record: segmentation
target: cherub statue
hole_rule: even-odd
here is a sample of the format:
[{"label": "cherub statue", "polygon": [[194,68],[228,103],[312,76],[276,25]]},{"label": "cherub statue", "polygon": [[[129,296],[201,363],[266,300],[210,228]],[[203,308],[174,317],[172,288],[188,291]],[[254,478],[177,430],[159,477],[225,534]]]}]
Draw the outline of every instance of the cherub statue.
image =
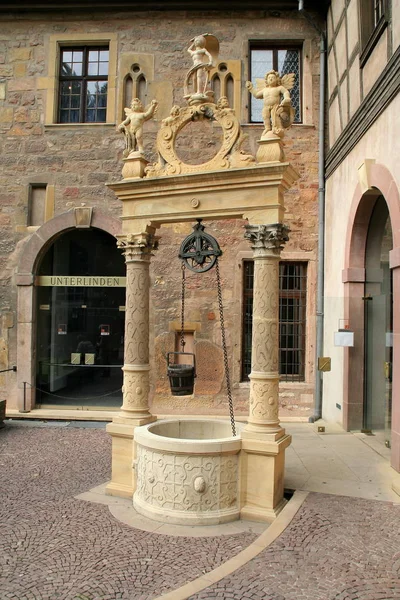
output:
[{"label": "cherub statue", "polygon": [[295,75],[294,73],[287,74],[280,78],[278,72],[271,70],[265,74],[265,86],[261,89],[254,89],[253,84],[249,81],[246,82],[246,87],[255,98],[264,100],[264,106],[262,112],[264,127],[262,138],[272,134],[282,137],[284,128],[288,128],[293,123],[294,117],[294,110],[291,104],[291,100],[289,90],[293,88]]},{"label": "cherub statue", "polygon": [[158,108],[158,104],[156,100],[152,100],[150,104],[144,110],[142,103],[138,98],[134,98],[131,103],[131,107],[124,109],[127,118],[118,126],[118,130],[124,133],[126,145],[124,152],[124,157],[126,157],[132,152],[137,151],[142,154],[144,153],[143,140],[143,124],[153,116]]}]

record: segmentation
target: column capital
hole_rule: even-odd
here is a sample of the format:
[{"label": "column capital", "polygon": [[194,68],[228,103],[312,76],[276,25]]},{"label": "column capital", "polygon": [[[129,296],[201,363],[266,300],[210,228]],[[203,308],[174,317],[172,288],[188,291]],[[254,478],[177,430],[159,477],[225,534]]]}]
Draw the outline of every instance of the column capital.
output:
[{"label": "column capital", "polygon": [[152,252],[158,248],[158,238],[151,232],[144,232],[146,233],[134,234],[123,234],[117,235],[117,247],[121,249],[126,261],[127,262],[140,261],[147,258],[148,259],[152,256]]},{"label": "column capital", "polygon": [[245,230],[244,238],[250,240],[252,249],[255,251],[255,255],[267,255],[279,257],[280,253],[283,248],[285,243],[289,240],[288,234],[289,230],[288,226],[280,223],[274,223],[276,224],[260,225],[245,225]]}]

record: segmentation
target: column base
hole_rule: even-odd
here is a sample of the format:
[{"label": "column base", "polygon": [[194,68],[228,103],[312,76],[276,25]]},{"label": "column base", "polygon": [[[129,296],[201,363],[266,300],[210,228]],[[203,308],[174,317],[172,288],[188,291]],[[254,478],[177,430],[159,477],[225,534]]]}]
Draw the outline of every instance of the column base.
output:
[{"label": "column base", "polygon": [[157,420],[157,417],[150,414],[136,417],[130,416],[125,416],[133,413],[125,413],[122,410],[118,415],[114,417],[112,423],[119,424],[130,425],[135,427],[144,425],[148,424]]},{"label": "column base", "polygon": [[265,522],[272,523],[279,514],[287,503],[287,501],[284,497],[281,502],[274,508],[266,508],[264,509],[251,506],[246,506],[241,509],[240,514],[240,519],[245,520],[261,522]]},{"label": "column base", "polygon": [[251,423],[247,423],[243,431],[246,439],[262,440],[267,441],[277,441],[286,435],[285,431],[286,430],[280,427],[272,430],[265,426]]},{"label": "column base", "polygon": [[120,417],[115,417],[112,423],[107,424],[106,431],[112,436],[112,476],[111,480],[106,487],[106,494],[126,498],[132,498],[136,487],[136,474],[133,468],[133,464],[136,457],[135,446],[133,438],[135,429],[140,426],[157,420],[155,416],[149,415],[149,417],[136,419]]},{"label": "column base", "polygon": [[291,444],[291,435],[284,435],[277,440],[258,435],[258,438],[243,430],[242,435],[241,468],[240,482],[241,486],[241,518],[245,518],[270,522],[274,520],[285,504],[284,491],[285,449]]}]

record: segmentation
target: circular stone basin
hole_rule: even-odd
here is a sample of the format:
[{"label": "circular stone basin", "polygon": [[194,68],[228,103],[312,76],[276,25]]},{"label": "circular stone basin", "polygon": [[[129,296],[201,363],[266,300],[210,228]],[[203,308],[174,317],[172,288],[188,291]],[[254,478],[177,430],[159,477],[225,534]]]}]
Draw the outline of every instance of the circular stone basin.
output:
[{"label": "circular stone basin", "polygon": [[230,422],[215,420],[164,420],[136,428],[134,435],[137,447],[137,458],[135,466],[137,475],[137,485],[133,500],[134,508],[141,514],[154,520],[185,525],[202,525],[223,523],[239,519],[239,496],[238,491],[239,469],[239,453],[241,449],[240,424],[236,424],[237,436],[233,437]]}]

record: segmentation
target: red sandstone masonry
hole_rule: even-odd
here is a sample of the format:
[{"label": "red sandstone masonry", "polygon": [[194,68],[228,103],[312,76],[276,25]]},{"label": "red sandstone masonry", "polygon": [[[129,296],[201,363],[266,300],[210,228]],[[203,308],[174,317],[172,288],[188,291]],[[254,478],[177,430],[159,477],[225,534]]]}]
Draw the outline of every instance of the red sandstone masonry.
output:
[{"label": "red sandstone masonry", "polygon": [[[38,20],[2,23],[5,50],[3,63],[0,55],[0,76],[5,82],[5,98],[0,100],[0,182],[5,196],[15,198],[12,213],[5,212],[2,226],[3,234],[9,241],[6,249],[0,248],[1,278],[8,280],[13,269],[25,260],[23,240],[31,234],[16,229],[26,218],[27,185],[40,175],[55,184],[55,211],[58,216],[83,202],[105,215],[119,217],[122,209],[114,194],[103,184],[121,179],[123,140],[113,127],[44,127],[47,93],[40,88],[38,78],[48,75],[48,36],[59,32],[81,34],[84,42],[86,32],[112,32],[118,34],[118,53],[139,52],[155,54],[155,80],[171,82],[175,89],[173,103],[183,104],[182,81],[191,61],[186,52],[188,40],[201,31],[210,31],[220,39],[220,59],[242,59],[242,84],[248,78],[246,54],[248,39],[278,39],[290,36],[310,40],[310,70],[314,91],[311,109],[314,124],[318,119],[318,43],[314,29],[296,13],[284,19],[268,18],[262,12],[210,14],[150,13],[110,15],[98,20],[84,15],[75,21],[53,22],[45,17]],[[315,263],[317,231],[317,132],[314,126],[299,125],[292,128],[285,136],[287,158],[300,173],[300,180],[286,196],[286,221],[292,231],[285,252],[303,256]],[[180,271],[177,256],[179,244],[190,228],[164,228],[160,230],[160,248],[152,260],[152,347],[157,352],[158,339],[169,331],[170,322],[179,318]],[[250,251],[250,246],[243,238],[243,222],[231,221],[209,224],[210,230],[217,238],[224,253],[221,262],[229,353],[231,357],[240,340],[237,335],[240,327],[240,277],[237,259],[238,252]],[[214,275],[190,283],[187,300],[188,318],[200,323],[202,328],[195,334],[196,340],[220,347],[219,318],[207,319],[209,312],[218,315]],[[153,408],[174,411],[226,413],[226,392],[218,374],[218,390],[213,386],[183,405],[167,393],[160,393],[153,400]],[[284,384],[282,400],[286,414],[306,415],[312,402],[313,384],[313,366],[308,362],[307,380],[301,388]],[[179,154],[187,160],[196,158],[204,145],[211,154],[218,145],[217,131],[203,130],[199,139],[182,134],[179,146]],[[244,148],[255,154],[262,126],[247,125],[247,93],[243,91],[241,117],[248,138]],[[235,402],[239,412],[247,413],[248,388],[236,378],[234,385]],[[148,121],[144,137],[147,155],[155,161],[154,144],[158,123]],[[8,307],[16,314],[15,288],[0,286],[0,305]],[[163,389],[163,376],[160,371],[157,382],[153,374],[153,385]],[[164,282],[161,286],[154,283],[161,274]],[[9,390],[0,387],[1,394],[7,395]],[[312,344],[312,328],[307,343]],[[158,121],[167,115],[157,114]],[[310,278],[309,284],[314,290],[314,282]],[[148,101],[152,99],[150,85]]]}]

